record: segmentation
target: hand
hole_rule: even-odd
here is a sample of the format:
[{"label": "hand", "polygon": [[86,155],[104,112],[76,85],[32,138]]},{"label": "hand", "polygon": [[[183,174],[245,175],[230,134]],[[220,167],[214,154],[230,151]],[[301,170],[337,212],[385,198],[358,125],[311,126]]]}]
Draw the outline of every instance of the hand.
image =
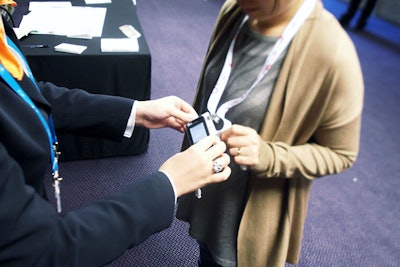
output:
[{"label": "hand", "polygon": [[[226,145],[216,136],[208,136],[190,147],[186,150],[177,154],[169,159],[160,167],[160,171],[166,172],[171,178],[175,186],[177,197],[190,192],[192,192],[208,184],[225,181],[231,173],[231,170],[229,166],[230,158],[224,151],[226,150]],[[217,173],[213,171],[214,161],[222,165],[222,171]]]},{"label": "hand", "polygon": [[169,96],[155,100],[141,101],[137,101],[136,112],[136,124],[141,125],[147,128],[155,128],[170,127],[179,131],[184,132],[184,124],[193,120],[198,117],[196,112],[191,105],[179,98],[175,96]]},{"label": "hand", "polygon": [[267,167],[264,163],[266,162],[267,154],[266,144],[255,130],[251,128],[239,125],[233,125],[232,127],[221,133],[220,137],[222,141],[224,141],[228,147],[229,153],[233,158],[236,163],[241,166],[247,166],[254,170],[259,171],[264,171]]}]

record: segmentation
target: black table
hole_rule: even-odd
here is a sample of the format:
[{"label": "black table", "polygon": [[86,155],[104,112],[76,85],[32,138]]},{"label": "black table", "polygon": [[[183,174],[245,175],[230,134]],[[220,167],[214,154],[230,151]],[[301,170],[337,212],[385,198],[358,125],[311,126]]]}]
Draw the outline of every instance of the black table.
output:
[{"label": "black table", "polygon": [[[134,6],[132,0],[113,0],[112,4],[96,5],[89,5],[93,7],[107,7],[107,11],[103,30],[102,38],[127,38],[119,29],[120,26],[127,24],[134,26],[142,35],[139,39],[140,52],[118,53],[103,53],[100,49],[100,38],[93,38],[89,40],[68,38],[64,36],[46,35],[30,35],[21,39],[22,45],[42,44],[49,45],[49,48],[22,48],[37,80],[48,81],[69,88],[80,88],[92,93],[98,93],[122,96],[140,100],[146,100],[150,98],[151,75],[151,56]],[[95,138],[79,137],[58,133],[61,155],[60,160],[64,161],[140,154],[147,150],[149,138],[149,130],[136,126],[132,138],[126,139],[121,143],[114,142]],[[57,52],[53,48],[60,43],[68,43],[87,46],[86,50],[81,55]],[[73,6],[86,6],[83,0],[71,0]]]}]

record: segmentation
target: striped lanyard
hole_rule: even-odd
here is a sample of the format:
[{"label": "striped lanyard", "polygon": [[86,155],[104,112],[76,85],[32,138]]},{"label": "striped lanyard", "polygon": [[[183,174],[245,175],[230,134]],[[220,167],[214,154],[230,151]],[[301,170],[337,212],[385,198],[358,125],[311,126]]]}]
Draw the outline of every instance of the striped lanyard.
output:
[{"label": "striped lanyard", "polygon": [[[15,92],[32,108],[40,120],[47,134],[50,146],[50,153],[52,165],[52,169],[53,183],[55,190],[55,196],[57,203],[57,211],[61,212],[60,183],[62,179],[59,175],[58,166],[58,154],[57,149],[58,143],[56,135],[54,125],[51,114],[49,117],[48,123],[31,99],[21,87],[11,74],[6,70],[2,64],[0,64],[0,74],[1,76],[13,90]],[[16,46],[7,36],[7,42],[11,49],[15,51],[20,61],[24,63],[25,70],[28,76],[39,92],[40,90],[26,61],[20,50]]]},{"label": "striped lanyard", "polygon": [[[247,89],[245,93],[238,97],[224,103],[217,109],[218,104],[226,87],[232,70],[233,62],[234,46],[240,30],[244,24],[248,20],[248,16],[245,16],[238,29],[230,45],[222,70],[215,86],[211,94],[207,104],[208,111],[212,114],[213,118],[224,119],[224,129],[225,129],[232,124],[225,118],[226,113],[233,107],[243,102],[268,72],[281,54],[289,44],[303,23],[311,13],[317,0],[305,0],[302,5],[286,27],[284,31],[272,48],[272,50],[266,58],[265,62],[256,79],[249,89]],[[228,121],[228,125],[226,125]]]}]

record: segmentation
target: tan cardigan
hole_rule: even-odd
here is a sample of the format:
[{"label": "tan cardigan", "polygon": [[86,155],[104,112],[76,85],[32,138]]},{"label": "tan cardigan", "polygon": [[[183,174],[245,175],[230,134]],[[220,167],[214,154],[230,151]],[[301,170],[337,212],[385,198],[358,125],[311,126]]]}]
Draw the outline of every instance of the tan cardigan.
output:
[{"label": "tan cardigan", "polygon": [[[283,266],[286,261],[293,264],[298,263],[304,224],[307,210],[311,182],[314,178],[337,173],[349,168],[357,157],[360,139],[360,127],[363,99],[363,80],[358,58],[352,42],[333,16],[324,9],[321,2],[317,1],[316,7],[292,41],[275,86],[273,93],[260,134],[265,141],[269,150],[268,171],[261,173],[252,173],[250,180],[249,198],[246,204],[238,235],[238,263],[240,267]],[[204,65],[198,88],[202,88],[204,69],[212,55],[217,52],[215,48],[221,39],[233,31],[234,25],[242,15],[234,0],[227,0],[222,9],[216,24]],[[198,91],[194,105],[198,111],[210,93]]]}]

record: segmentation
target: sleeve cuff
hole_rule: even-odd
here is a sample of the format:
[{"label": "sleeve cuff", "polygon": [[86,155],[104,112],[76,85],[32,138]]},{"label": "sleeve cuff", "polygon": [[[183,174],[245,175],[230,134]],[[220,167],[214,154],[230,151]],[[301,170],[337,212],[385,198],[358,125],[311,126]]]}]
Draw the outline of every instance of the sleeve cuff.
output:
[{"label": "sleeve cuff", "polygon": [[131,138],[132,135],[134,130],[135,125],[136,111],[136,105],[137,101],[134,101],[132,107],[130,115],[128,119],[127,125],[124,133],[124,137],[129,138]]},{"label": "sleeve cuff", "polygon": [[168,173],[164,172],[166,171],[158,170],[161,172],[168,178],[171,184],[174,194],[175,200],[175,205],[177,202],[177,198],[176,189],[174,184],[171,178]]}]

